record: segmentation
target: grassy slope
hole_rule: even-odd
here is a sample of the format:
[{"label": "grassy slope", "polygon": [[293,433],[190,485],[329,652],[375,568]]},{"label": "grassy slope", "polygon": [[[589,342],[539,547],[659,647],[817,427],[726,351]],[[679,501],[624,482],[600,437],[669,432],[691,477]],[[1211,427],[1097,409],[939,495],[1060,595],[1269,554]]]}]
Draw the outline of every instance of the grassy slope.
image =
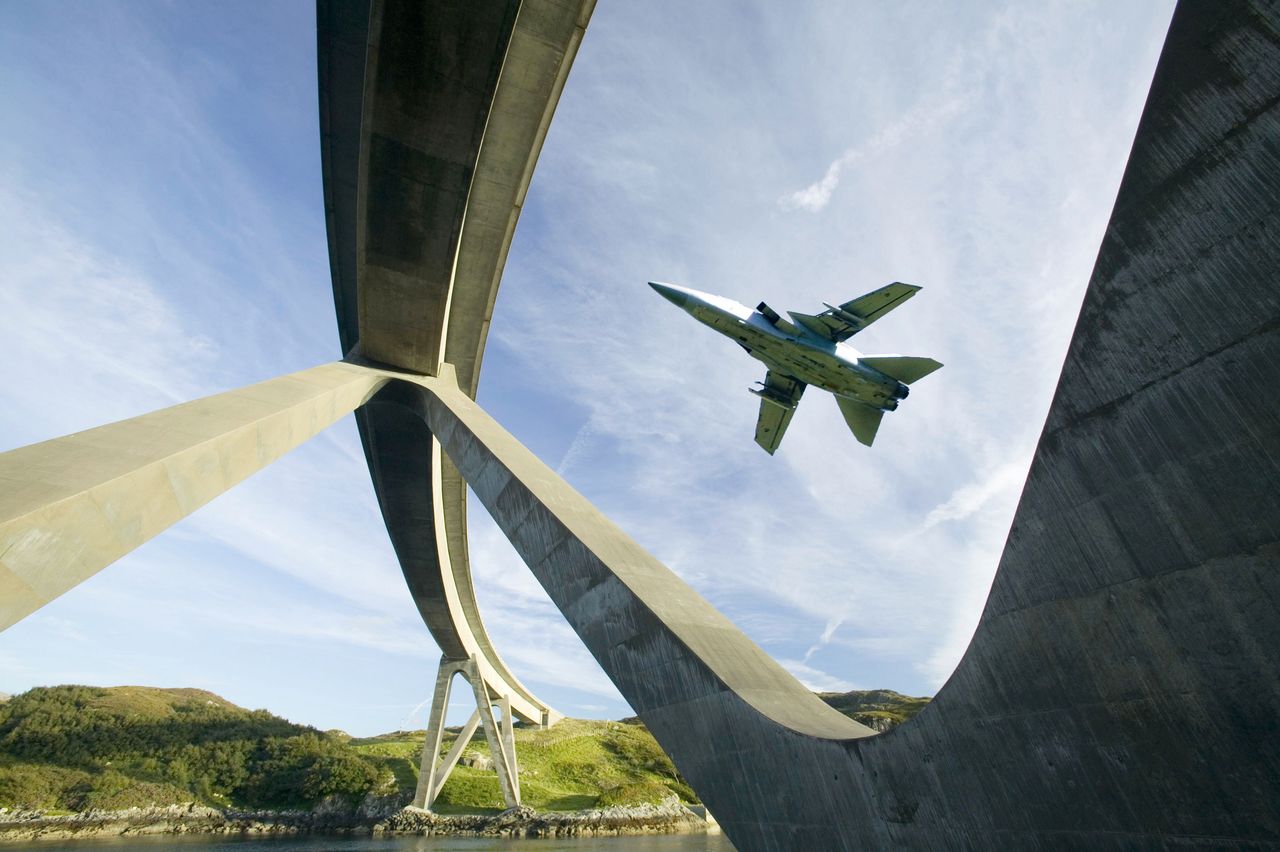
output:
[{"label": "grassy slope", "polygon": [[[198,801],[221,807],[308,807],[335,790],[352,798],[370,792],[410,800],[416,786],[423,731],[403,732],[362,739],[292,724],[265,711],[247,711],[211,693],[193,689],[55,687],[32,690],[0,704],[0,807],[30,807],[61,811]],[[673,792],[688,803],[698,800],[642,723],[568,719],[545,731],[516,728],[523,802],[542,812],[658,801]],[[495,773],[459,764],[435,805],[441,813],[499,811],[503,805]],[[820,696],[837,709],[859,720],[882,719],[896,725],[919,712],[929,699],[907,697],[888,690]],[[480,732],[466,751],[488,757],[488,750]],[[442,755],[453,745],[456,730],[445,735]]]},{"label": "grassy slope", "polygon": [[190,689],[63,687],[36,688],[0,704],[0,805],[65,811],[198,801],[215,806],[308,806],[334,792],[354,797],[377,787],[379,767],[356,756],[320,732],[261,711],[247,711],[211,693]]},{"label": "grassy slope", "polygon": [[[516,741],[523,803],[541,811],[582,809],[599,805],[656,802],[673,792],[686,801],[698,802],[693,792],[681,779],[672,763],[643,725],[604,721],[567,719],[546,730],[516,729]],[[434,808],[441,812],[472,812],[504,808],[495,772],[459,765],[452,773]],[[350,741],[357,752],[380,760],[401,780],[402,789],[414,790],[424,731],[414,731]],[[486,757],[489,750],[480,732],[466,750]],[[452,747],[457,731],[447,731],[442,746],[442,756]]]},{"label": "grassy slope", "polygon": [[[0,704],[0,807],[28,807],[59,812],[199,801],[218,807],[309,807],[333,791],[355,797],[364,793],[393,794],[408,802],[416,786],[423,732],[406,732],[365,739],[298,726],[263,711],[248,711],[202,690],[137,687],[98,688],[71,686],[35,689]],[[567,720],[547,731],[516,729],[523,800],[538,810],[572,810],[600,805],[657,802],[672,790],[687,800],[697,801],[652,737],[642,726],[603,721]],[[457,812],[501,809],[502,801],[494,772],[459,765],[443,791],[436,809]],[[487,746],[480,734],[467,750],[488,756]],[[444,750],[452,746],[455,733],[446,733]]]},{"label": "grassy slope", "polygon": [[870,690],[841,693],[817,693],[821,699],[845,715],[865,724],[873,724],[876,720],[886,723],[891,727],[901,724],[919,713],[929,702],[930,698],[906,696],[891,690]]}]

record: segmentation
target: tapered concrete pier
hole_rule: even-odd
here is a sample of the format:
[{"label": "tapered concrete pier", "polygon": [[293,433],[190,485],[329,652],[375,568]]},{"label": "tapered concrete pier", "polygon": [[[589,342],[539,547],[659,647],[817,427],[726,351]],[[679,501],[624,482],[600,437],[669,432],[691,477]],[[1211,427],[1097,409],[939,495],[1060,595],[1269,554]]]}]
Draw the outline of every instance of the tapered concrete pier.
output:
[{"label": "tapered concrete pier", "polygon": [[382,376],[337,362],[145,415],[0,454],[0,630],[7,627],[62,594],[362,405],[386,381]]}]

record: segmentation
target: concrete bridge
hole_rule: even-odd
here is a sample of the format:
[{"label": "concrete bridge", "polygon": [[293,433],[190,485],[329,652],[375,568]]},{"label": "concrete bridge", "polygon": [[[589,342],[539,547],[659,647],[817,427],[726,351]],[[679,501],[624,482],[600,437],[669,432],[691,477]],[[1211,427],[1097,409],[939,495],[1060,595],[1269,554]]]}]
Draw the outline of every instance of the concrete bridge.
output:
[{"label": "concrete bridge", "polygon": [[[1273,390],[1280,387],[1280,10],[1249,0],[1185,1],[1176,12],[1048,418],[986,608],[968,653],[934,702],[912,722],[879,736],[827,708],[723,617],[527,451],[473,403],[486,334],[504,262],[542,140],[592,7],[579,0],[468,3],[322,2],[318,5],[322,142],[332,270],[343,361],[0,455],[0,624],[10,625],[354,409],[374,483],[408,586],[443,654],[441,684],[462,672],[478,699],[470,730],[484,724],[509,800],[520,796],[509,722],[553,723],[557,714],[521,685],[493,648],[477,613],[467,560],[464,483],[469,484],[584,642],[741,849],[990,848],[1053,849],[1276,848],[1280,836],[1280,409]],[[450,766],[436,761],[430,733],[419,801],[429,804]]]}]

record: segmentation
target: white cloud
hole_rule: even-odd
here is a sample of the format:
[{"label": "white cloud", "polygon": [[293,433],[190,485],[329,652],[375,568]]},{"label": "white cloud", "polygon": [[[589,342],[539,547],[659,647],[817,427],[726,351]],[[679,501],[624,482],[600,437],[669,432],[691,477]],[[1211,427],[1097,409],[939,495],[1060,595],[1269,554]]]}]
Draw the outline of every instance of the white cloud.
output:
[{"label": "white cloud", "polygon": [[[218,357],[217,344],[190,326],[161,291],[122,261],[80,241],[58,224],[31,194],[15,190],[11,184],[0,189],[0,332],[11,349],[0,365],[0,392],[8,405],[7,430],[38,435],[52,429],[70,432],[184,401],[205,392],[207,387],[196,377]],[[38,422],[28,425],[22,421],[34,417]]]},{"label": "white cloud", "polygon": [[831,163],[821,179],[805,188],[779,198],[779,206],[785,210],[804,209],[815,212],[824,208],[830,200],[832,194],[838,185],[840,174],[846,163],[856,161],[856,152],[849,151]]},{"label": "white cloud", "polygon": [[1026,450],[1014,454],[1017,461],[1000,465],[982,477],[959,488],[944,502],[932,509],[925,518],[924,525],[926,529],[943,522],[961,520],[969,517],[979,510],[997,495],[1020,489],[1026,475]]},{"label": "white cloud", "polygon": [[837,617],[829,620],[818,640],[805,651],[803,662],[808,663],[816,652],[829,645],[836,631],[844,621],[844,617]]},{"label": "white cloud", "polygon": [[801,209],[816,213],[826,207],[839,183],[842,172],[874,160],[880,155],[902,145],[918,144],[921,137],[933,132],[955,115],[965,109],[971,99],[966,97],[952,96],[913,109],[900,119],[883,128],[865,143],[848,149],[830,164],[820,180],[800,190],[784,195],[778,199],[778,206],[784,210]]},{"label": "white cloud", "polygon": [[781,659],[778,661],[808,689],[818,692],[847,692],[857,688],[853,683],[812,667],[801,661]]}]

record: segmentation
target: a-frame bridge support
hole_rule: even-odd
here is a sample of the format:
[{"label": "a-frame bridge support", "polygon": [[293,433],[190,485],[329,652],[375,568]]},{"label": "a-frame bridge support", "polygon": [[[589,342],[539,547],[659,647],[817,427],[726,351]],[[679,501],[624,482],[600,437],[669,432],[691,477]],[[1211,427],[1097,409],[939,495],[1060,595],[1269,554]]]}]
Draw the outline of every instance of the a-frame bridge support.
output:
[{"label": "a-frame bridge support", "polygon": [[[482,728],[490,751],[502,794],[508,808],[520,806],[520,791],[510,694],[496,694],[486,682],[474,657],[462,660],[452,660],[445,656],[440,661],[422,756],[418,783],[414,800],[414,806],[430,810],[477,730]],[[445,757],[440,756],[452,684],[458,674],[472,687],[476,707]],[[499,709],[501,718],[496,720],[493,711],[495,705]]]}]

